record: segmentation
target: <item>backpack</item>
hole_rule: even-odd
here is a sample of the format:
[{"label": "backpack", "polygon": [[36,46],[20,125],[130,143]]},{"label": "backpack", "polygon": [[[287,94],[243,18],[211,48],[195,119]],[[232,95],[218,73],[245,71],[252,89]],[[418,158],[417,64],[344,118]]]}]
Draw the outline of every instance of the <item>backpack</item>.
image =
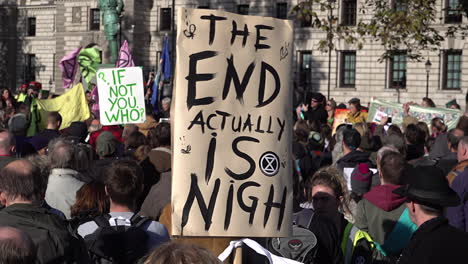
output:
[{"label": "backpack", "polygon": [[117,222],[117,219],[113,218],[109,215],[99,216],[94,219],[95,222],[98,226],[98,228],[93,234],[89,235],[84,238],[87,248],[93,263],[111,263],[126,264],[135,263],[147,254],[148,250],[146,246],[148,240],[148,236],[145,230],[141,228],[145,223],[152,220],[146,217],[141,217],[136,214],[129,220],[131,225],[118,225],[112,226],[109,221],[113,219]]},{"label": "backpack", "polygon": [[314,259],[316,255],[318,246],[317,245],[317,239],[314,233],[308,229],[312,221],[314,212],[309,209],[303,209],[301,212],[293,216],[293,237],[273,238],[269,239],[268,243],[268,247],[271,252],[277,255],[290,259],[305,263],[314,263]]}]

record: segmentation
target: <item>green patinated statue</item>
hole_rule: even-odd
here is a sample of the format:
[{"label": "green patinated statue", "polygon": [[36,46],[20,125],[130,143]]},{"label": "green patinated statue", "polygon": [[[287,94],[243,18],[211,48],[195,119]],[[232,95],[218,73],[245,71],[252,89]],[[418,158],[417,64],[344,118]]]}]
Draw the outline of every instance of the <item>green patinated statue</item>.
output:
[{"label": "green patinated statue", "polygon": [[117,35],[119,28],[119,18],[123,10],[124,5],[122,0],[99,0],[98,6],[102,13],[102,17],[104,28],[105,33],[108,41],[108,47],[110,54],[110,59],[109,64],[115,64],[118,54],[118,48]]}]

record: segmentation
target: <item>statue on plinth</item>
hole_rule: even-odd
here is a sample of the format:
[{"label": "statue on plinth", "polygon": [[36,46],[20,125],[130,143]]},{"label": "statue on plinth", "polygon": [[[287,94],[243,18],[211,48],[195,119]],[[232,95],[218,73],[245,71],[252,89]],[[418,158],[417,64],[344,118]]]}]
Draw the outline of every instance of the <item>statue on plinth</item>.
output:
[{"label": "statue on plinth", "polygon": [[102,19],[106,36],[108,43],[108,47],[110,54],[110,59],[109,64],[115,64],[118,56],[118,49],[119,49],[117,40],[117,36],[119,28],[119,20],[123,10],[124,5],[122,0],[99,0],[98,4],[98,8],[102,11]]}]

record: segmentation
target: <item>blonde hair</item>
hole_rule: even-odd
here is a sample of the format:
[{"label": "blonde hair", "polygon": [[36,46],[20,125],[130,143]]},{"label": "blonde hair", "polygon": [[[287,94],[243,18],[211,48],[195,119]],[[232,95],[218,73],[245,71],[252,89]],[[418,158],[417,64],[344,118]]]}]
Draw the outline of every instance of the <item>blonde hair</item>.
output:
[{"label": "blonde hair", "polygon": [[367,123],[361,122],[357,123],[356,122],[353,126],[354,130],[355,128],[361,136],[362,137],[369,137],[370,133],[369,127],[368,127]]}]

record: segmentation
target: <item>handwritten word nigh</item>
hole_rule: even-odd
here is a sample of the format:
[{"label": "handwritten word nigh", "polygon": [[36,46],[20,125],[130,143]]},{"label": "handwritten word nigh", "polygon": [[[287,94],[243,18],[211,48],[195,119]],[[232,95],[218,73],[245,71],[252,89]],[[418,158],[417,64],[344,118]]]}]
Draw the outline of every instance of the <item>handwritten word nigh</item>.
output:
[{"label": "handwritten word nigh", "polygon": [[[210,13],[197,16],[199,22],[196,26],[199,31],[205,29],[204,39],[206,50],[193,52],[187,51],[186,68],[180,82],[186,87],[183,91],[184,99],[186,122],[180,130],[187,135],[202,135],[208,146],[206,157],[196,160],[203,160],[203,165],[195,171],[190,172],[190,187],[182,207],[181,228],[188,226],[196,200],[202,217],[204,231],[217,235],[223,231],[237,235],[242,235],[242,230],[231,232],[232,218],[243,219],[251,227],[262,210],[262,227],[273,226],[272,230],[283,230],[283,222],[289,210],[290,184],[285,184],[289,180],[278,178],[290,173],[288,157],[281,166],[280,158],[286,155],[290,134],[288,128],[291,124],[284,109],[289,108],[289,80],[284,77],[289,75],[288,59],[279,72],[276,65],[280,60],[280,48],[276,50],[279,34],[274,23],[258,23],[250,25],[249,18],[222,12],[209,11]],[[241,56],[243,48],[252,50],[254,56],[248,58]],[[221,219],[223,230],[211,230],[211,226]],[[230,48],[224,44],[228,32]],[[237,158],[228,160],[230,150]],[[269,162],[270,167],[264,166],[263,161]],[[284,34],[289,42],[289,34]],[[270,57],[274,58],[273,62],[268,61]],[[216,214],[222,218],[213,218]],[[267,158],[262,153],[269,153]],[[226,54],[225,49],[232,51]]]},{"label": "handwritten word nigh", "polygon": [[141,97],[143,92],[141,72],[141,68],[136,67],[132,68],[112,69],[106,69],[99,71],[97,75],[98,79],[98,85],[100,100],[100,106],[101,116],[105,118],[103,121],[107,124],[117,124],[140,123],[145,121],[145,115],[144,98]]}]

